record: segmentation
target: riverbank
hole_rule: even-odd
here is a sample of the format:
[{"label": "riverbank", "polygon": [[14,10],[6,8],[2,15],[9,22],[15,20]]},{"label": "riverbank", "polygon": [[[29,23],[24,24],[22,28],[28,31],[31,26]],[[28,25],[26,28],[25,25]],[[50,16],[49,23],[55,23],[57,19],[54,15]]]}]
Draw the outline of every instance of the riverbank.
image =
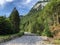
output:
[{"label": "riverbank", "polygon": [[56,45],[60,45],[60,39],[52,38],[48,38],[48,39],[44,41],[47,43]]},{"label": "riverbank", "polygon": [[[27,34],[27,33],[22,33],[22,32],[21,33],[13,34],[13,35],[5,35],[5,36],[0,36],[0,44],[3,43],[7,42],[8,43],[8,42],[13,42],[13,40],[15,40],[14,42],[16,43],[20,41],[21,44],[21,41],[22,41],[22,44],[24,44],[26,42],[26,43],[36,43],[37,42],[37,45],[38,45],[38,42],[40,44],[41,43],[41,44],[47,44],[48,45],[48,44],[52,44],[52,45],[54,44],[54,45],[60,45],[60,40],[56,40],[57,39],[50,38],[45,36],[37,36],[29,33]],[[19,39],[21,39],[19,40]],[[23,35],[23,36],[22,35]],[[22,37],[21,37],[22,36]],[[37,39],[38,39],[38,40]],[[17,41],[16,40],[17,40]],[[15,41],[16,41],[16,42]],[[27,41],[27,42],[26,42]]]},{"label": "riverbank", "polygon": [[31,35],[27,36],[29,35],[25,35],[19,38],[17,38],[13,40],[3,43],[0,44],[1,45],[54,45],[52,44],[51,44],[46,41],[43,40],[47,38],[45,36],[45,38],[41,36],[29,36]]},{"label": "riverbank", "polygon": [[25,34],[22,32],[19,33],[10,35],[0,35],[0,43],[6,42],[13,39],[20,37]]}]

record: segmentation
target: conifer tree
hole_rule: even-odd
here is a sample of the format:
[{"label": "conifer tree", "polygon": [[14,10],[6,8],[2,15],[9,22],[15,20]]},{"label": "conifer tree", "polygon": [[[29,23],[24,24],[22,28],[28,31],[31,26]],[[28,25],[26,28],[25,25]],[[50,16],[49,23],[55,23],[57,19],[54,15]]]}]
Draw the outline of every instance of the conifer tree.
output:
[{"label": "conifer tree", "polygon": [[19,14],[16,8],[14,8],[10,16],[11,17],[9,17],[13,27],[14,33],[20,32],[19,31],[19,30],[20,18]]}]

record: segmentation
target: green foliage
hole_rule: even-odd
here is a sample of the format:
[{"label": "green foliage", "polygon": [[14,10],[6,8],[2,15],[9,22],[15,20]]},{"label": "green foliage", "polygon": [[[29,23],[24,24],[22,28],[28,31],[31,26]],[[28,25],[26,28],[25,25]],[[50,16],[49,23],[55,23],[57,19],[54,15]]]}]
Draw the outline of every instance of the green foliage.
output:
[{"label": "green foliage", "polygon": [[1,18],[0,16],[0,34],[4,35],[5,34],[12,34],[13,31],[11,27],[11,23],[7,20],[6,19],[6,18],[2,16]]},{"label": "green foliage", "polygon": [[21,24],[20,22],[21,26],[20,25],[21,30],[22,30],[34,33],[41,35],[42,31],[43,33],[44,27],[43,23],[38,23],[43,21],[39,21],[38,18],[40,16],[40,12],[43,10],[39,9],[41,10],[37,10],[32,8],[29,13],[25,16],[21,18]]},{"label": "green foliage", "polygon": [[50,25],[53,24],[54,18],[53,20],[53,16],[54,14],[58,15],[56,14],[60,15],[60,0],[50,0],[50,2],[48,2],[48,3],[42,10],[39,8],[41,10],[36,11],[38,10],[32,8],[30,12],[25,16],[21,18],[22,30],[26,30],[24,31],[28,30],[26,31],[30,30],[30,32],[36,33],[42,35],[40,34],[47,36],[52,37],[53,35],[49,28]]},{"label": "green foliage", "polygon": [[[4,35],[11,35],[11,34],[15,34],[16,33],[16,36],[20,36],[24,34],[23,31],[20,32],[20,17],[18,12],[15,7],[11,14],[9,18],[3,16],[0,16],[0,35],[3,35],[4,36]],[[19,33],[18,32],[19,32]],[[17,33],[18,33],[18,34]],[[11,38],[11,37],[10,37]]]},{"label": "green foliage", "polygon": [[44,36],[53,37],[53,35],[51,31],[49,29],[48,21],[46,17],[45,28],[42,34]]},{"label": "green foliage", "polygon": [[32,26],[30,27],[32,27],[31,30],[32,33],[37,33],[35,34],[41,35],[42,31],[43,33],[44,27],[43,25],[38,23],[39,22],[34,22]]},{"label": "green foliage", "polygon": [[18,11],[17,12],[16,8],[14,8],[10,16],[11,17],[9,17],[13,27],[14,33],[16,33],[20,31],[19,27],[20,25],[20,17]]}]

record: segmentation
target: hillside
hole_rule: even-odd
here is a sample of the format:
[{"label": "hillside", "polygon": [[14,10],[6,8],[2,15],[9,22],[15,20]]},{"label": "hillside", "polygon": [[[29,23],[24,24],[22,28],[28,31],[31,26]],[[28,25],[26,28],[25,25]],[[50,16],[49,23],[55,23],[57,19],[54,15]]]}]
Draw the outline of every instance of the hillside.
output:
[{"label": "hillside", "polygon": [[[42,3],[48,3],[44,1],[38,1],[32,8],[28,14],[22,18],[22,21],[23,23],[22,24],[25,25],[25,26],[22,26],[25,27],[26,25],[28,25],[27,23],[33,22],[34,21],[37,20],[37,17],[39,17],[39,15],[36,14],[40,13],[41,10],[42,10],[42,7],[43,7]],[[36,6],[37,8],[35,8]],[[38,6],[38,7],[37,6]],[[30,25],[30,24],[29,25]],[[28,30],[28,29],[27,29]]]},{"label": "hillside", "polygon": [[[60,38],[59,36],[60,34],[60,27],[59,29],[60,25],[60,0],[56,0],[52,1],[52,0],[45,6],[44,10],[39,14],[41,14],[38,19],[41,24],[41,20],[42,22],[45,26],[46,32],[47,30],[47,26],[49,29],[49,31],[50,29],[52,33],[56,38],[56,36]],[[43,20],[45,21],[42,21]]]},{"label": "hillside", "polygon": [[[46,1],[44,3],[40,1],[36,3],[36,5],[33,6],[33,8],[30,10],[30,12],[25,16],[21,20],[21,25],[23,25],[20,27],[21,28],[21,30],[28,31],[33,33],[38,33],[39,35],[47,35],[48,36],[56,35],[59,32],[60,29],[58,30],[58,28],[56,28],[56,25],[58,27],[59,24],[60,24],[59,20],[60,21],[60,18],[59,17],[60,17],[59,15],[60,15],[60,1],[59,0],[55,0],[53,1],[53,0],[50,0],[50,2],[47,1],[47,2]],[[46,4],[43,6],[43,5],[41,5],[43,3],[43,4]],[[56,30],[55,31],[53,31],[56,28]],[[48,4],[47,3],[48,2]],[[46,5],[47,4],[47,5]],[[51,27],[52,27],[52,28]],[[56,31],[57,30],[57,31]]]},{"label": "hillside", "polygon": [[[25,30],[25,31],[31,31],[31,30],[34,30],[32,29],[33,27],[31,26],[34,25],[35,23],[37,23],[37,19],[39,17],[40,12],[42,10],[42,8],[44,8],[46,4],[48,3],[48,1],[39,1],[32,8],[30,11],[26,16],[23,17],[21,20],[21,24],[22,26],[20,27],[21,28],[21,30]],[[45,4],[45,5],[42,4]],[[32,25],[31,24],[32,24]]]}]

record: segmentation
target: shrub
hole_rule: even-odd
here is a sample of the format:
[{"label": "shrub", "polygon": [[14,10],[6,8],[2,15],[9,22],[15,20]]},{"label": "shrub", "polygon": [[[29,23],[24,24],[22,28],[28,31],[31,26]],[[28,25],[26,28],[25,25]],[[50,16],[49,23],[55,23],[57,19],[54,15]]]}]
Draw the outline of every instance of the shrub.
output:
[{"label": "shrub", "polygon": [[0,16],[0,33],[1,35],[8,34],[12,34],[13,33],[13,29],[11,28],[13,28],[10,21],[8,20],[6,20],[6,18],[2,16],[1,18]]}]

